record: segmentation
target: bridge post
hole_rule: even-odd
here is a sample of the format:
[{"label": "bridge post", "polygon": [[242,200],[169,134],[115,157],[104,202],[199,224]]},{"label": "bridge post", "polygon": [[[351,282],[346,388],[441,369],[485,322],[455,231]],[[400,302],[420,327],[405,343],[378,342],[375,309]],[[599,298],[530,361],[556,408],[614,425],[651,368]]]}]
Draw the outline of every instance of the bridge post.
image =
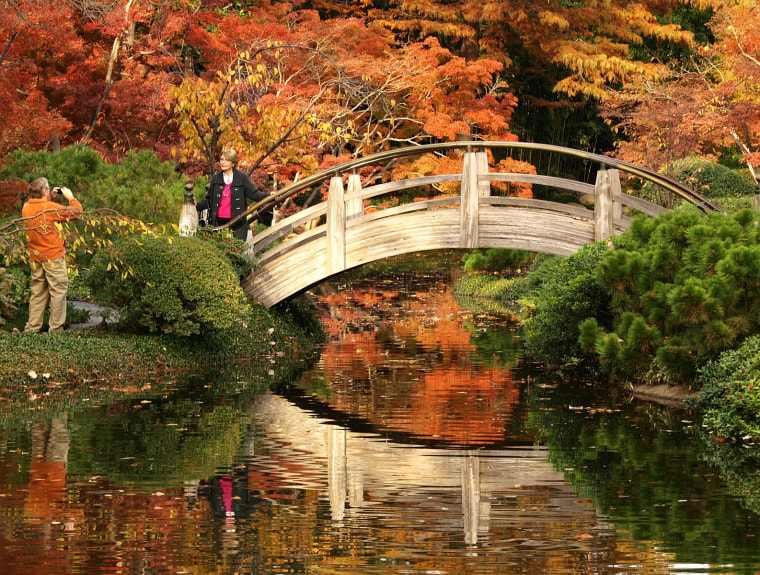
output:
[{"label": "bridge post", "polygon": [[326,221],[327,230],[326,235],[326,272],[328,276],[345,270],[345,238],[346,210],[342,177],[338,176],[333,176],[330,181],[330,185],[328,193]]},{"label": "bridge post", "polygon": [[[478,175],[489,174],[488,156],[487,152],[476,152],[476,159]],[[491,194],[491,183],[489,179],[484,179],[479,182],[479,195],[482,197],[489,197]]]},{"label": "bridge post", "polygon": [[622,188],[619,169],[609,167],[607,171],[610,178],[610,184],[612,192],[613,212],[613,225],[621,220],[623,215]]},{"label": "bridge post", "polygon": [[[622,209],[619,201],[615,202],[615,196],[620,197],[621,193],[621,189],[618,171],[615,169],[611,170],[603,163],[597,173],[595,188],[594,225],[595,237],[595,241],[607,239],[613,235],[613,227],[615,212],[616,209]],[[615,207],[614,203],[618,204],[618,208]]]},{"label": "bridge post", "polygon": [[[346,219],[347,221],[360,216],[364,214],[364,201],[360,198],[353,198],[346,200]],[[362,189],[361,179],[358,174],[351,174],[348,179],[347,192],[347,196],[351,196],[360,193]]]},{"label": "bridge post", "polygon": [[463,160],[463,166],[461,186],[460,215],[460,248],[479,248],[479,188],[478,177],[479,167],[477,154],[472,152],[465,152]]}]

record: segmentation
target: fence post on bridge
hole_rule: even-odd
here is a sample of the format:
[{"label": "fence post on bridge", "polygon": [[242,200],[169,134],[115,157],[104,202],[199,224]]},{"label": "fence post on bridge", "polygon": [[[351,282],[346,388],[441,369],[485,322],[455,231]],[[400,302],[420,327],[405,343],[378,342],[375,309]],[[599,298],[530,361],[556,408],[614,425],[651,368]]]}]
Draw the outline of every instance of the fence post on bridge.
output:
[{"label": "fence post on bridge", "polygon": [[[487,174],[489,173],[488,156],[487,152],[476,152],[476,163],[478,176]],[[479,180],[479,193],[480,197],[489,197],[491,194],[491,182],[487,179]]]},{"label": "fence post on bridge", "polygon": [[[353,198],[346,200],[346,219],[347,221],[360,216],[364,214],[364,201],[360,198]],[[360,193],[362,189],[361,179],[358,174],[351,174],[348,179],[347,194],[349,196]]]},{"label": "fence post on bridge", "polygon": [[620,201],[622,192],[618,169],[610,169],[602,163],[597,173],[595,187],[594,225],[595,241],[607,239],[613,235],[614,221],[622,218],[622,205]]},{"label": "fence post on bridge", "polygon": [[343,182],[341,176],[333,176],[330,181],[330,185],[328,193],[326,223],[327,228],[326,239],[327,244],[326,257],[326,271],[328,276],[345,270],[345,235],[346,213]]},{"label": "fence post on bridge", "polygon": [[460,248],[479,248],[479,202],[480,190],[478,180],[478,154],[469,151],[464,154],[463,162],[461,188],[460,213]]}]

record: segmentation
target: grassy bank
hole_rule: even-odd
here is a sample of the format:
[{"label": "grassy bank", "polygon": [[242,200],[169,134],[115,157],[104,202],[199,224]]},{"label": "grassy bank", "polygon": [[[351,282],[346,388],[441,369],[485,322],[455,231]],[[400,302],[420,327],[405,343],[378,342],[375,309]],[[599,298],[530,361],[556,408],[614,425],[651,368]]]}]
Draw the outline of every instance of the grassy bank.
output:
[{"label": "grassy bank", "polygon": [[0,332],[0,402],[6,402],[15,397],[44,394],[47,387],[73,384],[110,382],[116,385],[133,385],[133,380],[157,376],[173,370],[186,370],[209,364],[248,358],[275,359],[293,355],[322,340],[324,336],[317,320],[304,302],[292,303],[270,310],[257,305],[250,306],[250,314],[242,325],[234,328],[185,337],[163,334],[132,334],[120,332],[117,326],[99,326],[50,334]]}]

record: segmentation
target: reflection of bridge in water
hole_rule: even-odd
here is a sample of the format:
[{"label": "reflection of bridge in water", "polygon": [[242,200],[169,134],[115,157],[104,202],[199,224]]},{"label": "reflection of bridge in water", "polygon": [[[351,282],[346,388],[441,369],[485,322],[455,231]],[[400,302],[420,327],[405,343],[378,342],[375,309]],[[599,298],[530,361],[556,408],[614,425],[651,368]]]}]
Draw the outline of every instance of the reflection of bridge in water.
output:
[{"label": "reflection of bridge in water", "polygon": [[282,488],[326,490],[329,497],[332,521],[340,523],[368,516],[379,516],[392,521],[395,514],[409,512],[419,517],[421,531],[440,534],[463,533],[466,544],[474,545],[490,532],[511,533],[511,545],[517,540],[527,546],[547,545],[549,539],[568,537],[556,530],[569,530],[574,535],[612,531],[600,519],[590,501],[579,498],[562,473],[552,470],[545,448],[530,446],[488,450],[451,450],[402,445],[371,434],[352,431],[302,409],[280,396],[267,392],[257,400],[253,408],[254,424],[266,439],[258,448],[256,463],[280,469],[273,472]]},{"label": "reflection of bridge in water", "polygon": [[[679,182],[652,171],[608,157],[556,146],[509,142],[463,142],[405,148],[385,152],[340,165],[291,185],[250,208],[245,217],[310,188],[317,189],[329,180],[328,200],[294,214],[255,236],[250,249],[261,265],[244,284],[247,293],[269,307],[337,273],[376,260],[416,251],[459,248],[507,248],[564,255],[572,254],[584,245],[608,238],[625,230],[631,222],[630,214],[636,211],[657,217],[665,208],[622,192],[621,173],[655,184],[669,193],[707,209],[718,208]],[[574,179],[532,174],[490,172],[486,149],[501,152],[521,149],[573,157],[587,164],[595,183]],[[428,176],[386,182],[364,187],[356,170],[370,166],[385,166],[402,157],[453,151],[462,154],[461,173]],[[496,195],[494,184],[519,183],[583,195],[593,200],[593,207],[528,198]],[[365,202],[388,195],[416,196],[425,193],[415,201],[380,210],[365,208]],[[459,186],[460,194],[430,198],[430,188],[443,185]],[[309,222],[320,222],[316,226],[297,234]]]}]

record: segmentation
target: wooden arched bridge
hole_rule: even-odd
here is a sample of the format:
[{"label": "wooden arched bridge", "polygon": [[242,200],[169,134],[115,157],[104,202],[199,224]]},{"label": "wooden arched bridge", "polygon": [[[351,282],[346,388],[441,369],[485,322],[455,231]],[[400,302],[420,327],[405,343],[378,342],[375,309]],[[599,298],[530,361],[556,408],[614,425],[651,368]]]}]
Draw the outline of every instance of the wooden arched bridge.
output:
[{"label": "wooden arched bridge", "polygon": [[[563,255],[572,254],[584,245],[621,233],[628,227],[633,211],[657,216],[666,209],[622,192],[620,171],[653,183],[705,210],[718,210],[716,206],[687,187],[661,174],[608,157],[561,147],[529,143],[472,141],[405,148],[377,154],[339,165],[289,186],[250,207],[245,217],[252,218],[272,204],[307,189],[329,183],[328,199],[282,220],[252,238],[251,249],[259,264],[254,273],[242,283],[247,294],[268,308],[342,271],[380,259],[417,251],[454,248],[507,248]],[[589,164],[595,177],[595,183],[543,175],[489,172],[486,147],[493,151],[523,149],[573,156]],[[357,170],[371,165],[382,165],[401,157],[439,152],[463,151],[462,171],[458,173],[384,182],[363,188]],[[593,197],[593,208],[530,198],[506,197],[492,194],[491,182],[518,182],[551,187]],[[411,202],[380,210],[366,210],[364,201],[404,191],[408,192],[450,182],[459,183],[461,194]],[[305,224],[316,221],[320,224],[305,230]]]}]

